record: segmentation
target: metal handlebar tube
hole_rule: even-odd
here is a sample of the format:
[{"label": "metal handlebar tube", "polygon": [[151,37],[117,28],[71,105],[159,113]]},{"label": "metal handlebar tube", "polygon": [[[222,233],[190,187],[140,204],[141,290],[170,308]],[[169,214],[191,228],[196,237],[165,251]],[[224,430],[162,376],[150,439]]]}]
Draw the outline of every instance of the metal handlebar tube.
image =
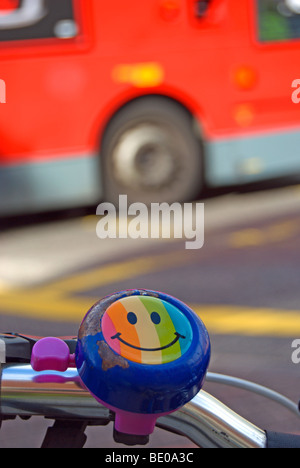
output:
[{"label": "metal handlebar tube", "polygon": [[[82,387],[76,368],[69,369],[65,372],[48,371],[38,372],[34,371],[30,365],[6,365],[2,368],[1,389],[1,419],[17,417],[43,416],[52,419],[84,421],[93,424],[105,425],[114,419],[110,411],[96,401],[86,389]],[[266,436],[264,432],[236,414],[216,399],[205,392],[201,390],[193,400],[172,415],[164,416],[158,420],[157,425],[167,430],[176,432],[190,439],[199,447],[266,448]]]},{"label": "metal handlebar tube", "polygon": [[194,399],[177,412],[162,418],[158,419],[158,426],[167,429],[175,431],[182,435],[184,435],[201,448],[266,448],[266,436],[265,432],[238,415],[215,398],[202,390]]},{"label": "metal handlebar tube", "polygon": [[[74,440],[80,446],[85,443],[84,428],[89,425],[105,425],[115,419],[115,414],[99,403],[84,386],[76,368],[69,368],[65,372],[53,371],[34,371],[29,362],[31,350],[38,338],[12,334],[7,334],[0,337],[0,422],[7,419],[13,419],[17,416],[28,418],[32,416],[42,416],[55,420],[53,428],[48,428],[43,446],[51,448],[59,442],[65,445],[67,437],[56,437],[60,433],[69,433],[71,428],[70,447],[74,447]],[[300,436],[263,431],[237,414],[202,389],[195,397],[182,408],[171,414],[158,418],[157,426],[184,436],[201,448],[300,448]],[[208,372],[205,377],[208,382],[219,383],[237,387],[256,393],[273,400],[300,416],[299,408],[290,400],[274,391],[251,382],[228,376]],[[73,353],[76,345],[76,339],[65,336],[65,341]]]},{"label": "metal handlebar tube", "polygon": [[[60,422],[58,430],[63,430],[64,421],[75,422],[79,427],[81,422],[88,425],[105,425],[114,420],[114,415],[106,408],[96,401],[82,385],[77,369],[71,368],[64,372],[50,371],[36,372],[28,364],[2,364],[1,375],[1,392],[0,421],[18,416],[25,418],[33,416],[43,416]],[[170,431],[175,432],[190,439],[196,445],[203,448],[255,448],[300,447],[299,437],[286,434],[276,434],[263,431],[237,414],[202,389],[193,399],[182,408],[171,414],[158,419],[157,426]],[[208,374],[208,380],[220,380],[217,376]]]},{"label": "metal handlebar tube", "polygon": [[101,424],[107,424],[111,419],[111,415],[110,411],[99,404],[82,386],[79,379],[77,369],[72,368],[63,373],[54,371],[35,372],[30,365],[17,364],[19,365],[5,365],[2,367],[1,380],[1,392],[0,415],[2,420],[13,418],[17,416],[25,417],[38,416],[44,416],[51,419],[64,419],[83,420]]}]

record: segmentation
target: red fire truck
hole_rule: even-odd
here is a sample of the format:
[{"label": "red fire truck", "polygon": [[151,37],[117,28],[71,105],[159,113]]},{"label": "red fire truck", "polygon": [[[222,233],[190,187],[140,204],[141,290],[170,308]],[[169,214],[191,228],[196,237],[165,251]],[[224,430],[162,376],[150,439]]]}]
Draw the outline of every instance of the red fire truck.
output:
[{"label": "red fire truck", "polygon": [[197,195],[205,184],[213,187],[246,183],[300,172],[300,108],[291,94],[298,91],[291,86],[300,78],[300,0],[111,0],[0,0],[0,145],[0,211],[1,215],[91,204],[104,199],[116,202],[119,194],[127,194],[129,200],[148,203],[154,201],[186,201]]}]

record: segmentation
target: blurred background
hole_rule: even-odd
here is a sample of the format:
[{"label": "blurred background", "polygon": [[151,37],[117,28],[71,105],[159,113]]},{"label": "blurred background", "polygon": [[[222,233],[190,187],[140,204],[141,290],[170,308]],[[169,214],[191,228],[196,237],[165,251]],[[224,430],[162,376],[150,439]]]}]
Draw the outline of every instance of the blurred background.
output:
[{"label": "blurred background", "polygon": [[[299,398],[299,366],[292,361],[292,342],[300,336],[299,252],[300,230],[300,141],[299,108],[292,98],[300,49],[300,2],[295,0],[150,0],[146,2],[117,0],[109,5],[101,0],[0,0],[0,74],[1,84],[0,107],[0,331],[43,336],[75,335],[85,312],[101,297],[123,289],[144,288],[164,291],[186,302],[200,315],[210,332],[212,343],[211,371],[249,379],[283,393],[297,402]],[[185,250],[184,239],[99,239],[95,233],[99,217],[95,214],[99,202],[112,202],[117,209],[120,194],[126,194],[129,202],[205,203],[205,244],[201,250]],[[275,404],[237,389],[207,384],[205,389],[260,427],[275,431],[300,433],[299,420]],[[37,419],[4,422],[0,434],[0,447],[39,447],[49,421]],[[151,438],[150,447],[190,447],[190,443],[177,436],[163,433],[157,429]],[[116,447],[108,428],[89,428],[87,446]],[[118,226],[129,221],[118,217]]]}]

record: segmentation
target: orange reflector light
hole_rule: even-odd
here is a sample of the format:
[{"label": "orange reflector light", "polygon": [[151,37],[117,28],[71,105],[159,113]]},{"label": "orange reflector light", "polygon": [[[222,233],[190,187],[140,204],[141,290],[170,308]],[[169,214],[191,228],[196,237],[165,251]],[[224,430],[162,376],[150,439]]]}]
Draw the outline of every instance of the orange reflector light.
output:
[{"label": "orange reflector light", "polygon": [[256,85],[258,77],[256,72],[253,68],[246,66],[241,66],[234,71],[233,76],[234,83],[238,86],[237,87],[243,90],[250,90]]},{"label": "orange reflector light", "polygon": [[177,18],[180,12],[180,4],[178,1],[174,0],[164,0],[161,4],[160,8],[160,12],[162,17],[164,20],[171,21]]},{"label": "orange reflector light", "polygon": [[234,112],[234,118],[237,124],[241,127],[246,127],[250,126],[253,122],[254,118],[254,111],[251,105],[247,104],[240,104],[235,107]]},{"label": "orange reflector light", "polygon": [[118,65],[113,69],[112,76],[114,81],[121,83],[127,83],[132,85],[136,87],[154,87],[158,86],[163,83],[164,77],[164,71],[160,64],[156,63],[139,63],[137,64],[126,64]]}]

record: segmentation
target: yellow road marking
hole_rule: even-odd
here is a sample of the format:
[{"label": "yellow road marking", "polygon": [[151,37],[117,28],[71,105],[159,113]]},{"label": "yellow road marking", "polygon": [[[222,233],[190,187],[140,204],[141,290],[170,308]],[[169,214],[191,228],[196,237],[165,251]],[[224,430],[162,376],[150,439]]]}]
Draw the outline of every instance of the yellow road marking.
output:
[{"label": "yellow road marking", "polygon": [[229,334],[256,336],[300,336],[300,311],[284,310],[256,308],[232,306],[204,306],[194,305],[193,310],[200,316],[210,333]]},{"label": "yellow road marking", "polygon": [[228,241],[230,246],[236,248],[254,247],[268,244],[280,242],[292,238],[299,230],[299,223],[292,221],[277,223],[264,228],[258,229],[253,228],[240,230],[230,234]]},{"label": "yellow road marking", "polygon": [[[28,289],[9,290],[4,287],[0,290],[0,308],[3,313],[10,313],[17,317],[25,317],[42,320],[71,322],[79,324],[90,307],[101,298],[89,296],[87,291],[121,281],[137,278],[137,288],[139,276],[170,269],[176,266],[187,264],[194,256],[183,250],[178,252],[170,252],[102,266],[61,279],[44,286]],[[204,321],[210,333],[247,335],[300,336],[300,311],[230,306],[210,306],[197,304],[191,307]],[[296,223],[283,223],[270,226],[263,232],[256,230],[239,231],[240,238],[235,237],[237,247],[262,244],[273,237],[274,242],[294,235],[296,231]],[[80,292],[86,292],[86,296],[79,295]]]},{"label": "yellow road marking", "polygon": [[265,237],[261,230],[257,229],[248,229],[246,230],[238,231],[238,232],[231,234],[229,242],[232,247],[239,248],[250,247],[262,245],[265,241]]},{"label": "yellow road marking", "polygon": [[[209,306],[196,304],[190,306],[202,319],[210,333],[245,335],[278,336],[300,336],[300,311],[264,309],[259,309],[248,307],[226,306]],[[90,307],[101,298],[91,297],[71,297],[68,295],[64,295],[47,288],[39,290],[23,291],[15,291],[1,296],[0,306],[3,311],[11,312],[15,316],[24,316],[30,318],[60,322],[60,321],[77,323],[79,324]]]},{"label": "yellow road marking", "polygon": [[186,253],[181,251],[176,253],[172,252],[160,255],[154,255],[120,263],[106,265],[53,282],[46,286],[28,289],[21,289],[8,292],[4,291],[0,292],[0,308],[4,311],[11,312],[17,316],[23,316],[48,320],[63,321],[76,321],[81,320],[90,307],[100,298],[81,296],[78,293],[98,288],[124,280],[132,279],[148,273],[159,271],[166,270],[175,266],[179,266],[186,263],[187,259]]},{"label": "yellow road marking", "polygon": [[9,291],[14,288],[11,287],[5,282],[0,279],[0,296],[3,292],[4,293]]},{"label": "yellow road marking", "polygon": [[0,306],[2,311],[11,313],[15,316],[21,316],[29,318],[59,322],[63,321],[68,322],[80,322],[83,318],[85,314],[97,299],[92,299],[84,297],[70,297],[61,295],[54,291],[45,289],[43,290],[15,291],[10,294],[1,295]]},{"label": "yellow road marking", "polygon": [[137,277],[156,271],[160,271],[164,270],[187,263],[188,256],[186,251],[175,252],[149,256],[123,262],[110,264],[95,268],[86,272],[73,275],[50,284],[51,289],[63,290],[64,292],[73,291],[83,291],[90,290],[96,287],[101,287],[115,282]]}]

